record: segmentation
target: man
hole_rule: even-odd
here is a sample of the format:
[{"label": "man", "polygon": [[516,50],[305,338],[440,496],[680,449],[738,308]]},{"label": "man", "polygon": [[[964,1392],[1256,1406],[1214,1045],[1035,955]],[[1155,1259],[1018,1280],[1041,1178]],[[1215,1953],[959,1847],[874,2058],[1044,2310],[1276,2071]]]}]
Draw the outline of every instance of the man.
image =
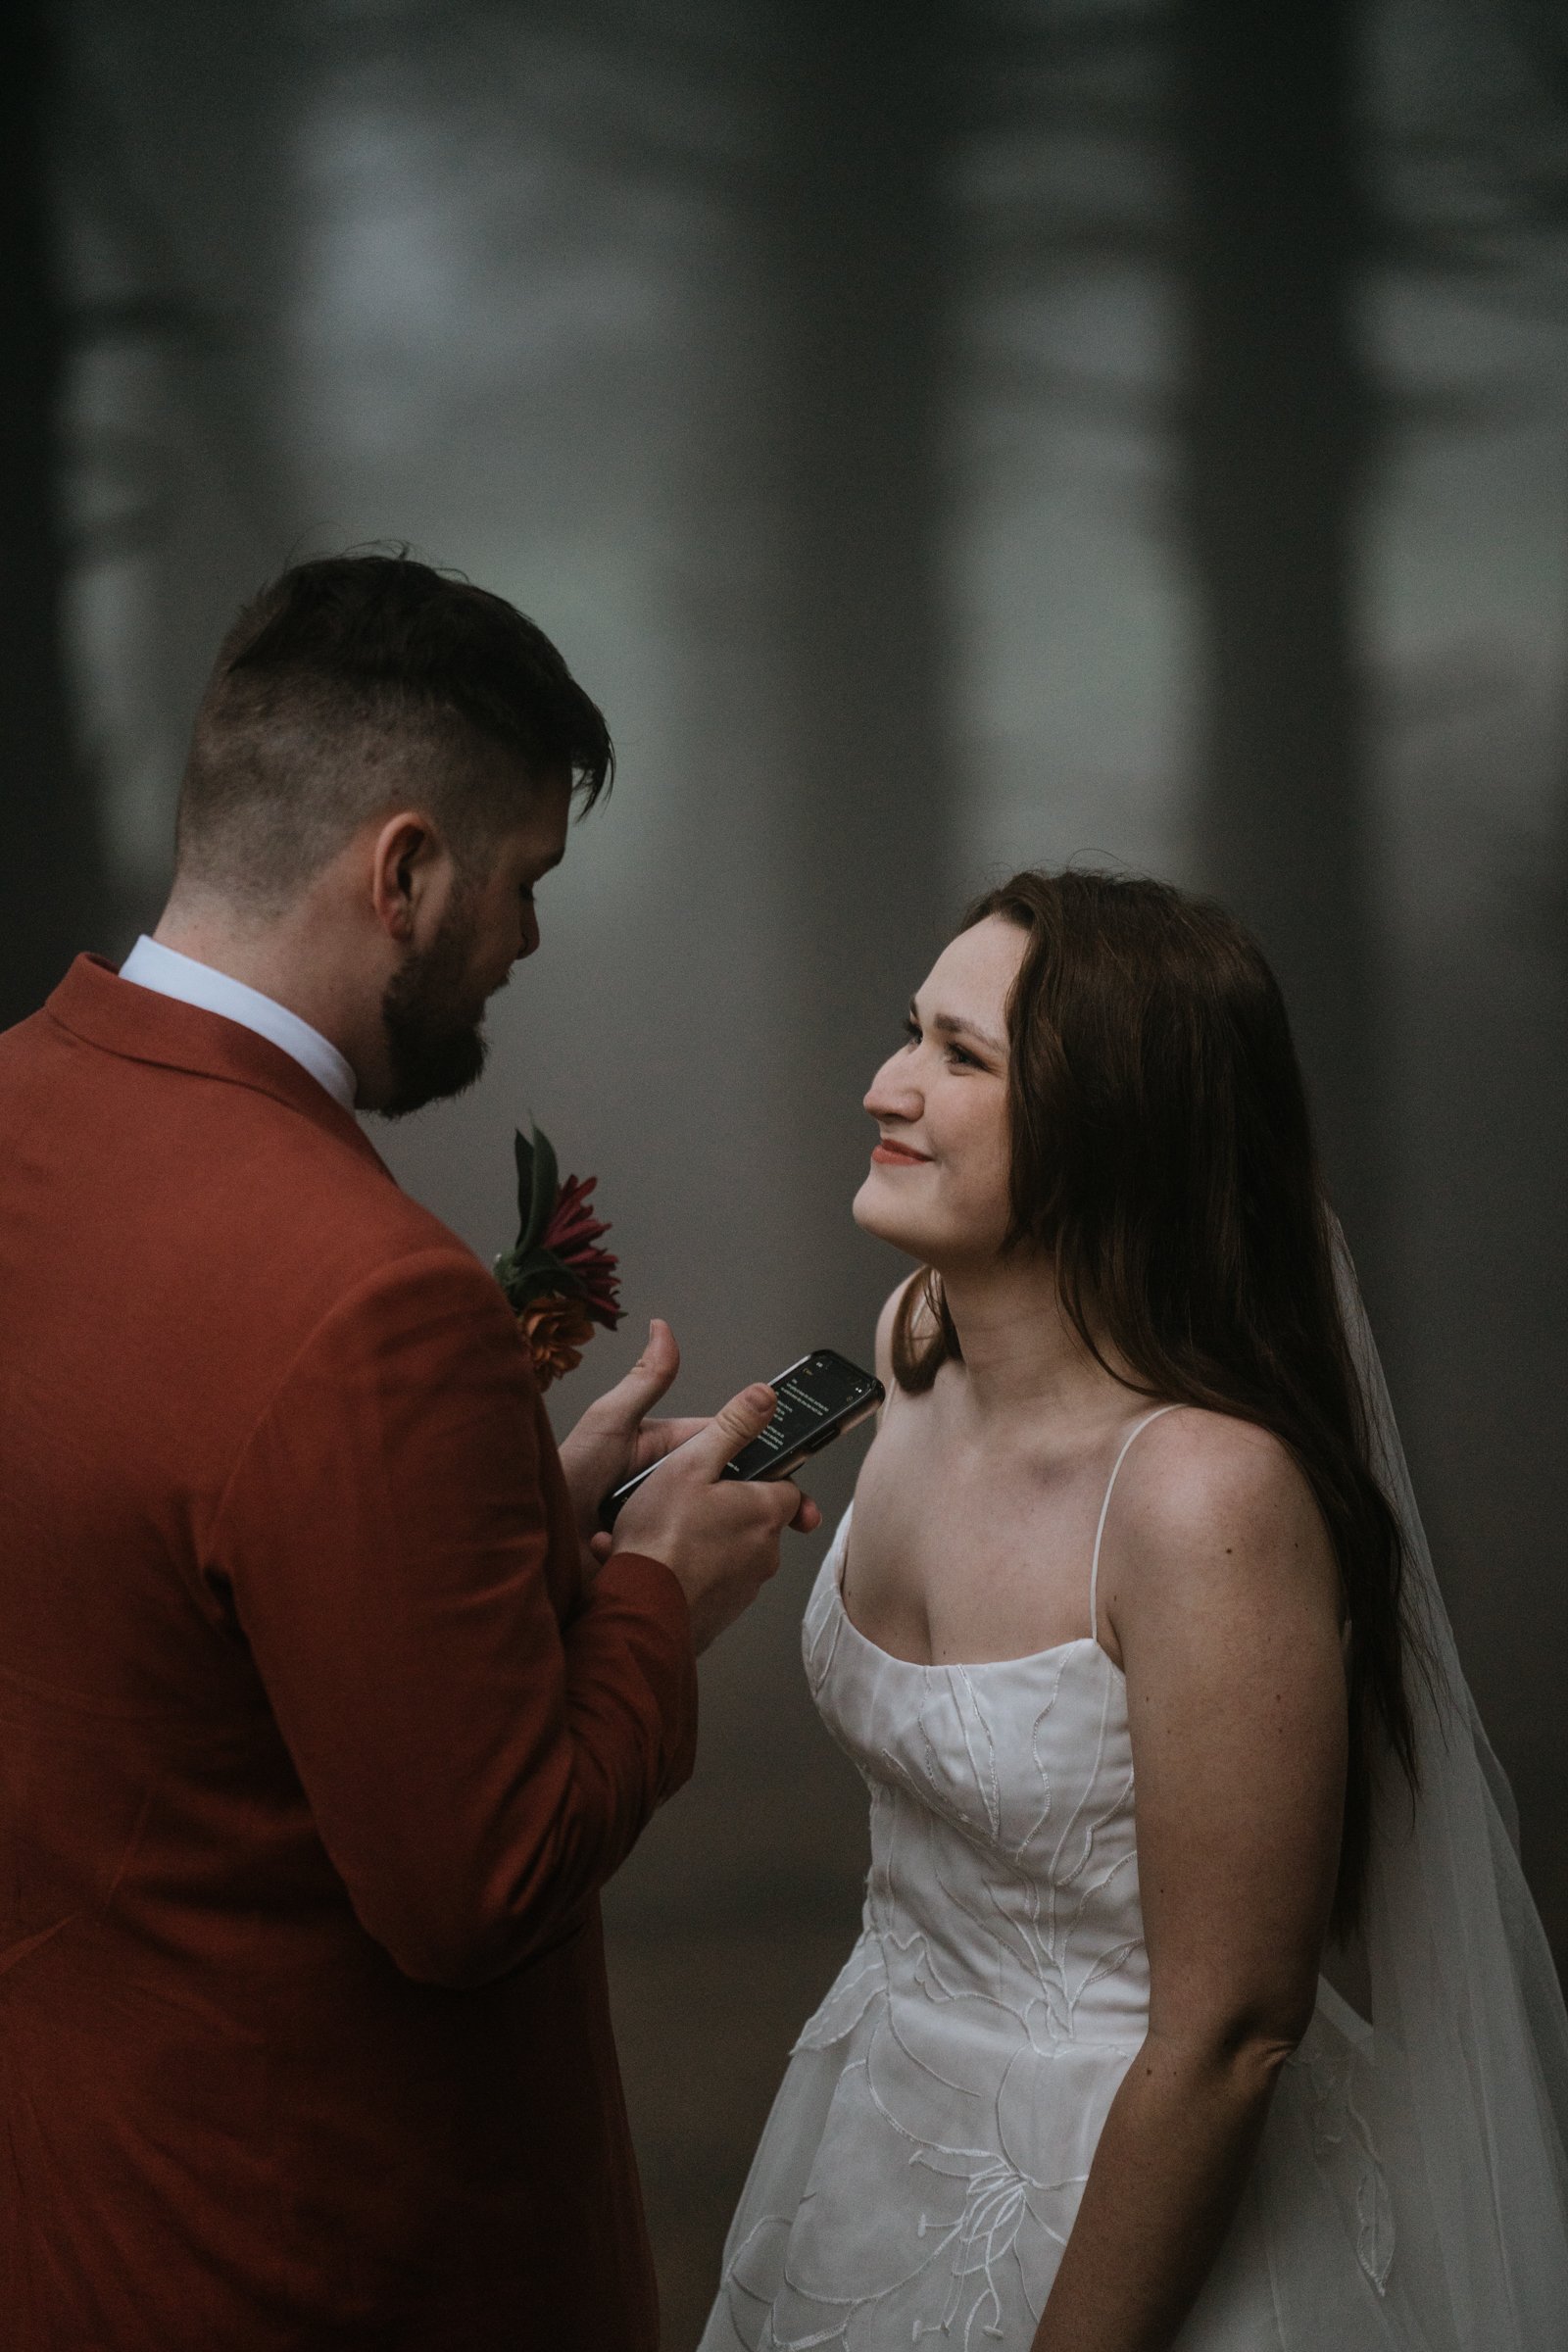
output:
[{"label": "man", "polygon": [[[677,1367],[662,1324],[642,1361],[557,1452],[514,1327],[494,1282],[456,1238],[396,1189],[351,1113],[406,1113],[479,1074],[483,1004],[539,942],[533,890],[563,855],[572,793],[599,794],[612,758],[603,719],[544,636],[502,601],[400,558],[309,563],[282,575],[229,632],[201,705],[180,804],[174,887],[164,917],[120,972],[82,956],[39,1013],[0,1039],[0,2327],[7,2352],[654,2351],[656,2301],[607,2010],[597,1891],[693,1762],[695,1656],[775,1568],[780,1528],[816,1522],[795,1488],[717,1483],[723,1461],[767,1421],[770,1393],[748,1389],[710,1424],[642,1424]],[[606,1489],[688,1436],[691,1443],[623,1508],[608,1559],[592,1535]]]}]

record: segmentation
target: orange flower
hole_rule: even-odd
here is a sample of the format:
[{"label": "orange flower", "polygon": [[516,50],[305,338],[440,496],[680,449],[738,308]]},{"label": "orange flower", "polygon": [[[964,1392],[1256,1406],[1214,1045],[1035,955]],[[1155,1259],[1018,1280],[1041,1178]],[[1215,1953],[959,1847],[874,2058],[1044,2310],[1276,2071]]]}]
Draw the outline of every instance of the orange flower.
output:
[{"label": "orange flower", "polygon": [[533,1298],[517,1312],[517,1325],[530,1354],[540,1391],[580,1364],[582,1350],[593,1335],[593,1325],[582,1298],[557,1294],[546,1294]]}]

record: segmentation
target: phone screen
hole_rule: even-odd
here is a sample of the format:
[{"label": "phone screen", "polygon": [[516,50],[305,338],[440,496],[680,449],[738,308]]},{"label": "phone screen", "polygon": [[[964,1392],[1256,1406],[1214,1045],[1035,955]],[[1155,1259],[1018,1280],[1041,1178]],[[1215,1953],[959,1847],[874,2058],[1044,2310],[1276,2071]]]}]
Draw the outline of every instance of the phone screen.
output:
[{"label": "phone screen", "polygon": [[835,1421],[869,1394],[875,1386],[862,1371],[831,1350],[820,1350],[801,1360],[774,1383],[778,1402],[773,1417],[765,1429],[737,1455],[725,1475],[742,1479],[765,1478],[772,1463],[798,1453],[827,1421]]}]

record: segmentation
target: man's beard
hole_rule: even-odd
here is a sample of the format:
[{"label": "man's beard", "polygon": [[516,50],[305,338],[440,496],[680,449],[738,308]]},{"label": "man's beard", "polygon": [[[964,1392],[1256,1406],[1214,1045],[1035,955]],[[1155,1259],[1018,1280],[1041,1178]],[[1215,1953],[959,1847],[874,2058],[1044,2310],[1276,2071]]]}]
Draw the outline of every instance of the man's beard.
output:
[{"label": "man's beard", "polygon": [[454,899],[428,948],[411,954],[386,986],[380,1008],[392,1074],[391,1093],[379,1108],[383,1116],[397,1118],[466,1090],[483,1072],[489,1046],[482,1033],[483,1000],[476,1007],[463,983],[472,945],[470,895],[460,892]]}]

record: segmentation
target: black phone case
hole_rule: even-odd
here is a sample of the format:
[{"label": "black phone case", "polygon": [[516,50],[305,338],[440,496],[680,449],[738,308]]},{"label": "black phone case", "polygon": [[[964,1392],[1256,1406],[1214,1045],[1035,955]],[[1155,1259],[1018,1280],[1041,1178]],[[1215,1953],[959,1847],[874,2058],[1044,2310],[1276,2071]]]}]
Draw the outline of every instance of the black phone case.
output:
[{"label": "black phone case", "polygon": [[[770,1383],[781,1401],[768,1429],[742,1448],[720,1475],[740,1480],[787,1478],[807,1460],[877,1409],[886,1396],[880,1381],[832,1349],[814,1349],[796,1361]],[[815,1426],[802,1426],[792,1434],[791,1420],[799,1421],[805,1399],[815,1410],[818,1402],[810,1393],[808,1376],[814,1370],[820,1379],[845,1392],[841,1400],[822,1411]],[[601,1526],[609,1532],[625,1501],[662,1463],[656,1463],[604,1496],[599,1513]]]}]

